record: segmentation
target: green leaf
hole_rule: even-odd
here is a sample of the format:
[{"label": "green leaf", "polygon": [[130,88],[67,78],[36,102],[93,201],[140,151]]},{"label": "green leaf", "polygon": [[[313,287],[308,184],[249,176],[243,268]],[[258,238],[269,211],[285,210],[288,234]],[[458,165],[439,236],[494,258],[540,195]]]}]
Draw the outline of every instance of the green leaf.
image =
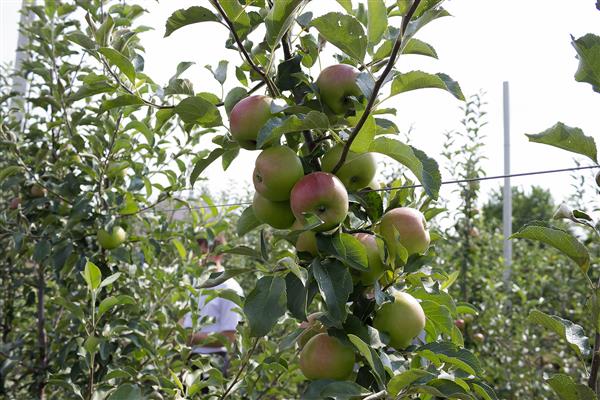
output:
[{"label": "green leaf", "polygon": [[218,108],[211,102],[199,96],[192,96],[194,97],[189,97],[183,100],[175,107],[175,111],[186,124],[197,124],[206,128],[214,127],[222,125],[222,120]]},{"label": "green leaf", "polygon": [[302,0],[279,0],[274,2],[265,19],[266,31],[266,36],[267,42],[273,50],[288,30],[294,21],[294,16],[300,5],[305,2]]},{"label": "green leaf", "polygon": [[357,349],[360,353],[367,361],[380,385],[383,385],[385,376],[385,371],[381,360],[373,348],[356,335],[350,334],[349,333],[348,338]]},{"label": "green leaf", "polygon": [[121,385],[109,396],[107,400],[143,400],[141,389],[137,385],[133,384],[126,383]]},{"label": "green leaf", "polygon": [[256,217],[253,210],[252,206],[250,206],[244,210],[238,220],[237,224],[236,229],[238,236],[242,237],[242,236],[263,224]]},{"label": "green leaf", "polygon": [[100,288],[105,287],[113,283],[119,278],[121,274],[120,272],[116,272],[116,273],[111,275],[102,281],[99,287]]},{"label": "green leaf", "polygon": [[369,151],[383,154],[388,156],[399,162],[405,166],[414,174],[424,187],[426,193],[435,200],[437,198],[441,184],[441,175],[436,161],[426,156],[422,151],[393,139],[385,137],[378,137],[370,145]]},{"label": "green leaf", "polygon": [[285,278],[286,283],[287,303],[287,307],[291,314],[296,318],[303,321],[306,320],[308,293],[307,289],[300,278],[293,273],[288,273]]},{"label": "green leaf", "polygon": [[114,49],[107,47],[103,47],[98,50],[102,55],[104,55],[110,64],[115,66],[129,79],[131,83],[135,83],[135,75],[136,77],[135,69],[133,65],[130,60],[118,51]]},{"label": "green leaf", "polygon": [[96,290],[100,286],[101,282],[101,278],[102,278],[100,269],[92,262],[88,260],[82,273],[82,275],[90,291]]},{"label": "green leaf", "polygon": [[22,167],[14,165],[10,165],[0,170],[0,182],[1,182],[7,178],[20,172],[21,172],[22,168]]},{"label": "green leaf", "polygon": [[222,148],[216,148],[207,156],[196,161],[194,167],[190,176],[190,184],[192,187],[200,175],[208,166],[222,155],[226,150]]},{"label": "green leaf", "polygon": [[556,334],[568,343],[573,350],[580,356],[582,355],[587,357],[590,352],[590,347],[589,338],[585,334],[584,329],[580,326],[568,320],[552,315],[548,315],[538,310],[534,310],[529,313],[528,319],[530,322],[535,324],[540,325]]},{"label": "green leaf", "polygon": [[559,400],[597,400],[596,394],[588,387],[584,385],[575,383],[572,377],[564,374],[555,374],[546,381],[558,396]]},{"label": "green leaf", "polygon": [[144,104],[143,100],[138,96],[129,94],[125,94],[113,99],[104,100],[101,105],[100,112],[104,112],[114,108],[130,106],[136,106]]},{"label": "green leaf", "polygon": [[472,388],[474,392],[478,394],[483,400],[498,400],[498,398],[492,388],[486,384],[482,382],[478,382],[476,383],[471,383]]},{"label": "green leaf", "polygon": [[[361,128],[355,139],[351,145],[350,150],[357,153],[363,153],[368,151],[377,131],[377,126],[374,117],[370,114]],[[359,121],[360,116],[354,116],[348,118],[349,122],[354,125]]]},{"label": "green leaf", "polygon": [[227,71],[228,61],[224,60],[221,60],[218,65],[214,72],[210,65],[207,65],[206,68],[209,69],[217,81],[222,85],[223,85],[226,80],[227,75]]},{"label": "green leaf", "polygon": [[583,155],[588,157],[597,163],[597,148],[593,137],[585,136],[582,130],[578,128],[571,127],[559,122],[552,127],[538,134],[526,134],[530,142],[540,143],[549,145],[578,154]]},{"label": "green leaf", "polygon": [[416,383],[423,384],[435,378],[436,376],[429,372],[419,369],[410,369],[392,377],[388,383],[387,388],[389,394],[393,396],[397,396],[401,390],[411,384]]},{"label": "green leaf", "polygon": [[315,259],[311,264],[314,277],[318,285],[321,295],[326,303],[328,314],[333,320],[340,324],[346,319],[346,303],[353,288],[352,279],[348,269],[339,262],[331,262],[324,265],[319,259]]},{"label": "green leaf", "polygon": [[167,19],[165,33],[164,37],[167,37],[177,30],[185,26],[196,23],[210,21],[215,22],[219,21],[218,17],[211,11],[201,6],[193,6],[186,9],[180,9],[176,11]]},{"label": "green leaf", "polygon": [[590,254],[584,245],[577,239],[569,233],[558,228],[547,226],[542,223],[535,221],[526,225],[510,237],[512,239],[517,238],[521,238],[539,241],[551,246],[560,251],[577,263],[585,274],[590,266]]},{"label": "green leaf", "polygon": [[431,45],[418,39],[413,38],[407,42],[403,49],[402,54],[413,54],[427,56],[438,59],[437,53],[435,50]]},{"label": "green leaf", "polygon": [[419,30],[432,21],[442,17],[451,16],[445,9],[440,8],[425,11],[420,17],[415,20],[410,22],[407,28],[403,40],[403,44],[403,48],[409,41]]},{"label": "green leaf", "polygon": [[368,261],[366,249],[357,238],[350,234],[345,233],[341,233],[333,236],[323,235],[318,237],[318,246],[321,253],[333,256],[344,264],[360,271],[368,271]]},{"label": "green leaf", "polygon": [[181,259],[185,259],[187,253],[184,246],[183,245],[179,240],[174,238],[171,241],[176,249]]},{"label": "green leaf", "polygon": [[310,381],[305,391],[300,398],[302,400],[328,399],[341,400],[353,400],[368,395],[369,391],[354,382],[348,381],[338,381],[325,379],[321,380]]},{"label": "green leaf", "polygon": [[285,313],[287,300],[286,299],[285,282],[283,278],[274,276],[265,276],[257,281],[256,286],[247,297],[243,309],[248,321],[251,336],[256,337],[260,337],[268,334],[279,318]]},{"label": "green leaf", "polygon": [[457,346],[450,342],[433,342],[422,345],[416,351],[416,352],[431,361],[434,365],[439,366],[445,363],[454,365],[456,367],[470,374],[475,375],[481,374],[483,370],[478,360],[471,352],[466,349],[457,347]]},{"label": "green leaf", "polygon": [[288,133],[299,132],[306,130],[325,130],[329,128],[329,120],[325,114],[317,111],[311,111],[305,115],[293,115],[284,118],[278,117],[271,118],[260,130],[257,139],[257,149],[268,143],[270,144],[278,141],[281,136]]},{"label": "green leaf", "polygon": [[583,82],[591,84],[594,91],[600,92],[600,36],[589,33],[577,39],[572,36],[572,43],[578,53],[579,65],[575,75],[575,80],[579,82]]},{"label": "green leaf", "polygon": [[111,296],[104,299],[102,301],[98,307],[98,320],[108,311],[113,307],[117,305],[136,304],[136,302],[134,298],[130,296],[126,295],[121,295],[117,296]]},{"label": "green leaf", "polygon": [[412,71],[405,73],[397,74],[393,81],[390,95],[396,95],[401,93],[418,89],[431,88],[436,88],[446,90],[459,100],[465,100],[464,96],[458,83],[443,73],[431,74],[421,71]]},{"label": "green leaf", "polygon": [[387,11],[385,3],[383,0],[370,0],[368,3],[368,23],[367,36],[369,45],[377,44],[381,39],[387,28],[388,24],[387,15]]},{"label": "green leaf", "polygon": [[343,51],[343,52],[359,61],[363,61],[366,53],[367,43],[367,39],[363,27],[357,19],[349,15],[336,12],[331,12],[313,20],[312,24],[326,40]]},{"label": "green leaf", "polygon": [[437,337],[441,332],[449,336],[450,336],[454,327],[454,322],[451,314],[449,308],[444,305],[429,300],[425,300],[420,303],[426,316],[426,330],[430,335],[432,337]]},{"label": "green leaf", "polygon": [[101,339],[95,336],[88,336],[85,341],[83,346],[86,351],[90,354],[95,354],[100,343],[101,343]]},{"label": "green leaf", "polygon": [[202,284],[197,287],[201,289],[206,288],[212,288],[226,281],[231,278],[235,277],[243,273],[249,272],[249,270],[244,268],[227,268],[224,272],[217,276],[206,280]]},{"label": "green leaf", "polygon": [[347,12],[350,14],[354,13],[353,12],[352,0],[337,0],[337,1],[345,10]]},{"label": "green leaf", "polygon": [[84,33],[80,31],[75,31],[66,35],[66,39],[88,50],[91,50],[95,48],[96,44],[92,38]]}]

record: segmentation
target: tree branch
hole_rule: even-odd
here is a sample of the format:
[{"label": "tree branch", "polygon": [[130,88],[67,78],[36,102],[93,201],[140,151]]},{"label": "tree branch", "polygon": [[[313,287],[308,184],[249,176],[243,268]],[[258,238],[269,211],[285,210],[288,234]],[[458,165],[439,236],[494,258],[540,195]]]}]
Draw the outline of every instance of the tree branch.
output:
[{"label": "tree branch", "polygon": [[236,375],[232,381],[223,394],[219,399],[224,400],[228,396],[230,391],[235,385],[239,379],[241,375],[249,363],[250,359],[256,348],[260,338],[256,338],[252,346],[248,352],[245,359],[241,365]]},{"label": "tree branch", "polygon": [[336,173],[344,163],[349,151],[350,147],[368,118],[373,108],[374,104],[379,92],[391,70],[392,70],[399,53],[402,43],[402,39],[405,33],[409,23],[417,8],[421,0],[415,0],[407,13],[403,18],[400,31],[395,41],[393,48],[386,66],[384,70],[374,86],[373,92],[362,115],[357,124],[352,131],[342,151],[340,159],[331,172]]},{"label": "tree branch", "polygon": [[211,4],[215,7],[227,25],[242,55],[245,60],[256,73],[260,75],[261,79],[265,82],[268,88],[270,93],[273,97],[277,96],[278,92],[277,88],[267,75],[252,59],[246,50],[241,40],[234,27],[232,22],[227,15],[221,6],[218,0],[210,0]]},{"label": "tree branch", "polygon": [[386,397],[387,397],[387,392],[386,390],[382,390],[382,391],[369,395],[363,398],[363,400],[373,400],[382,399]]}]

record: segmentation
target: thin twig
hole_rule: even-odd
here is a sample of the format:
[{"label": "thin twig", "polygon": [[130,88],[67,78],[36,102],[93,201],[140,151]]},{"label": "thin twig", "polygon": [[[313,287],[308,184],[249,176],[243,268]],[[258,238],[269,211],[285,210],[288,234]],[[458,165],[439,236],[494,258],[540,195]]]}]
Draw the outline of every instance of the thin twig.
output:
[{"label": "thin twig", "polygon": [[363,398],[363,400],[373,400],[382,399],[386,397],[388,393],[387,392],[386,390],[382,390],[382,391],[369,395]]},{"label": "thin twig", "polygon": [[227,25],[237,45],[239,50],[243,56],[245,60],[250,66],[261,78],[266,84],[268,88],[270,93],[273,97],[277,96],[278,92],[277,88],[267,75],[252,59],[246,50],[238,34],[237,33],[233,24],[221,6],[218,0],[210,0],[211,4],[213,4]]},{"label": "thin twig", "polygon": [[258,344],[260,338],[255,338],[252,346],[248,352],[241,366],[236,375],[219,400],[224,400],[229,394],[229,393],[236,384],[239,379],[241,375],[248,365],[252,355],[254,352]]},{"label": "thin twig", "polygon": [[357,124],[352,131],[342,151],[340,159],[331,172],[336,173],[344,163],[348,154],[350,147],[371,113],[377,97],[381,88],[385,82],[387,77],[393,68],[400,50],[402,44],[402,40],[408,26],[408,24],[412,18],[421,0],[414,0],[414,1],[406,15],[403,17],[401,29],[395,41],[390,57],[384,70],[374,86],[372,95],[370,97],[367,105]]}]

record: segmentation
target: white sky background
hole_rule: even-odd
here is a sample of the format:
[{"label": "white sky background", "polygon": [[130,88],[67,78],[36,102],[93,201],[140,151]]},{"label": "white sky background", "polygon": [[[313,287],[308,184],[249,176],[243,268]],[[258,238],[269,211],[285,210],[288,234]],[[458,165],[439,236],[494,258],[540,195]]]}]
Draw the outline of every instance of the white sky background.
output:
[{"label": "white sky background", "polygon": [[[539,144],[529,143],[523,133],[539,133],[558,121],[581,128],[600,145],[600,95],[594,93],[589,85],[576,82],[573,77],[578,65],[569,34],[579,37],[589,32],[600,34],[600,13],[595,8],[595,0],[574,0],[567,2],[555,0],[450,0],[444,5],[453,16],[435,21],[418,33],[416,37],[433,45],[440,60],[419,56],[402,56],[397,66],[402,71],[418,69],[433,73],[444,72],[459,82],[466,96],[485,90],[488,118],[484,155],[489,159],[483,164],[488,175],[501,175],[503,167],[502,81],[509,81],[511,94],[512,172],[521,172],[570,167],[574,165],[570,153]],[[183,75],[194,82],[194,90],[220,92],[219,86],[203,65],[215,65],[222,59],[230,60],[228,88],[239,85],[233,74],[233,67],[239,60],[237,52],[223,48],[228,33],[223,26],[213,23],[202,23],[183,28],[167,38],[163,38],[165,21],[173,11],[195,5],[210,6],[206,0],[164,0],[157,4],[154,0],[138,1],[151,12],[139,20],[140,24],[152,26],[156,30],[142,34],[142,43],[145,47],[145,72],[158,83],[166,83],[180,61],[192,61],[197,63]],[[427,89],[402,94],[385,103],[399,110],[394,120],[403,132],[413,127],[412,143],[442,164],[444,160],[441,156],[444,132],[460,128],[460,103],[443,90]],[[258,152],[243,151],[224,174],[218,162],[205,172],[212,190],[219,191],[251,186],[251,168]],[[0,0],[0,63],[14,61],[20,0]],[[527,186],[537,184],[550,189],[557,200],[571,193],[569,172],[513,179],[513,185]],[[308,7],[317,16],[330,11],[342,11],[336,0],[313,0]],[[482,184],[483,193],[501,184],[500,180]],[[326,56],[321,59],[323,68],[335,61]],[[441,193],[448,195],[453,186],[444,186]],[[320,70],[317,63],[311,72],[315,78]],[[444,180],[452,179],[442,170]],[[592,179],[592,172],[583,172]]]}]

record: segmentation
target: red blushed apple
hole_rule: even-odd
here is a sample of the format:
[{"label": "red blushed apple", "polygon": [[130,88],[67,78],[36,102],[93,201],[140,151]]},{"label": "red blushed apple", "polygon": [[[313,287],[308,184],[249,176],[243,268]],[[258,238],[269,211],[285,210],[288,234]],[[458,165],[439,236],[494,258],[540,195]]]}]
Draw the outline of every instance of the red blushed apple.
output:
[{"label": "red blushed apple", "polygon": [[292,149],[286,146],[269,147],[262,151],[256,160],[253,175],[253,181],[256,191],[268,199],[274,201],[284,201],[290,199],[290,193],[295,183],[304,176],[304,171],[301,160]]},{"label": "red blushed apple", "polygon": [[232,109],[230,115],[230,130],[233,137],[239,144],[243,148],[249,150],[256,150],[257,137],[260,130],[272,116],[270,108],[272,101],[270,97],[259,95],[254,95],[240,100]]},{"label": "red blushed apple", "polygon": [[9,204],[9,209],[13,210],[18,208],[21,203],[21,198],[19,197],[15,197],[13,198],[12,198]]},{"label": "red blushed apple", "polygon": [[271,226],[277,229],[286,229],[291,227],[295,220],[295,218],[290,208],[290,204],[288,201],[276,202],[269,200],[258,193],[255,193],[252,206],[255,215],[258,220]]},{"label": "red blushed apple", "polygon": [[426,222],[422,213],[418,210],[406,207],[400,207],[388,211],[383,217],[380,223],[380,233],[386,239],[386,244],[394,250],[396,242],[396,231],[399,237],[399,243],[407,250],[408,255],[425,253],[430,243],[430,235],[426,228]]},{"label": "red blushed apple", "polygon": [[336,114],[343,114],[352,108],[352,103],[347,97],[352,96],[358,97],[363,94],[356,82],[359,72],[355,67],[345,64],[339,64],[330,66],[322,70],[316,82],[316,84],[319,89],[321,100],[325,104]]},{"label": "red blushed apple", "polygon": [[300,353],[299,362],[300,368],[305,377],[312,380],[324,379],[345,380],[352,373],[355,361],[355,355],[352,347],[343,343],[338,339],[325,333],[320,333],[311,338],[305,345]]},{"label": "red blushed apple", "polygon": [[381,258],[375,235],[364,233],[358,233],[353,235],[363,244],[366,249],[368,261],[368,266],[369,270],[365,272],[360,272],[352,269],[352,275],[359,277],[356,279],[364,285],[371,285],[383,275],[385,268],[385,266]]},{"label": "red blushed apple", "polygon": [[344,221],[348,212],[348,194],[342,182],[335,175],[324,172],[314,172],[305,176],[296,183],[292,190],[290,198],[290,203],[293,214],[303,224],[305,220],[304,215],[307,213],[313,214],[320,218],[324,223],[313,230],[321,232],[331,230]]},{"label": "red blushed apple", "polygon": [[383,304],[381,308],[376,312],[373,325],[376,329],[389,335],[390,339],[390,345],[396,349],[400,350],[409,346],[414,338],[419,335],[425,327],[426,321],[426,316],[419,302],[410,294],[403,292],[397,292],[393,294],[395,299],[394,302]]}]

